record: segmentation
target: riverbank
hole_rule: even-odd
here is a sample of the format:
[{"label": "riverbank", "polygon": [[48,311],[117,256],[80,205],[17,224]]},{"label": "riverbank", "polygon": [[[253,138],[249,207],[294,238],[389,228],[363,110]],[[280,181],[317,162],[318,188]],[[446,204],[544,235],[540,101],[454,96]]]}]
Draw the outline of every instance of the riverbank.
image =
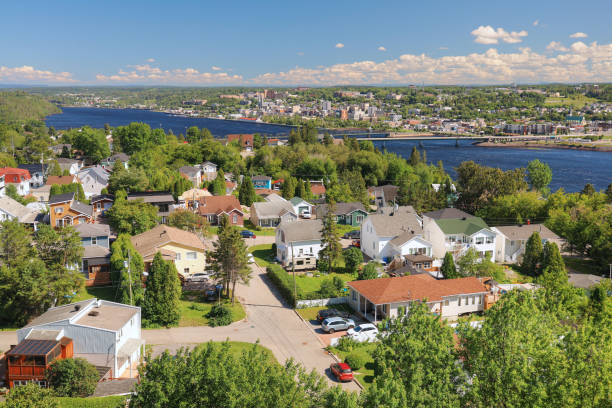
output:
[{"label": "riverbank", "polygon": [[549,143],[538,141],[529,141],[498,143],[486,141],[488,142],[475,142],[474,145],[482,147],[509,148],[520,148],[543,149],[555,149],[578,150],[589,151],[612,152],[612,145],[608,144],[586,143],[571,143],[567,142],[561,143]]}]

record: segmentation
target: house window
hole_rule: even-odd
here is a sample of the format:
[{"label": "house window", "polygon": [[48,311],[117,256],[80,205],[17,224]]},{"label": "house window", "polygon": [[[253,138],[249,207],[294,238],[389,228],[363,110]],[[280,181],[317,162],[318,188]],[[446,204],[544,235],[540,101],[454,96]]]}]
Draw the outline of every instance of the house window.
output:
[{"label": "house window", "polygon": [[352,294],[352,300],[355,301],[357,300],[357,295],[355,291],[353,289]]},{"label": "house window", "polygon": [[175,260],[180,261],[181,259],[181,255],[180,253],[176,253]]},{"label": "house window", "polygon": [[91,245],[97,245],[97,237],[92,237],[91,240]]},{"label": "house window", "polygon": [[444,306],[449,306],[449,300],[447,299],[445,299],[444,304]]},{"label": "house window", "polygon": [[486,237],[486,243],[488,244],[492,244],[494,241],[494,237]]},{"label": "house window", "polygon": [[232,223],[235,224],[237,223],[238,219],[237,215],[235,213],[232,218]]},{"label": "house window", "polygon": [[63,213],[63,208],[61,207],[57,207],[59,208],[55,208],[55,210],[54,210],[56,214],[60,214]]},{"label": "house window", "polygon": [[184,274],[189,274],[190,272],[189,273],[189,268],[184,268]]},{"label": "house window", "polygon": [[186,255],[186,259],[189,260],[193,260],[197,259],[197,253],[195,252],[187,252]]},{"label": "house window", "polygon": [[476,299],[476,304],[481,304],[481,296],[477,296]]},{"label": "house window", "polygon": [[484,237],[476,237],[475,240],[475,244],[480,245],[484,243]]},{"label": "house window", "polygon": [[458,299],[458,306],[461,306],[462,304],[462,299],[460,296]]}]

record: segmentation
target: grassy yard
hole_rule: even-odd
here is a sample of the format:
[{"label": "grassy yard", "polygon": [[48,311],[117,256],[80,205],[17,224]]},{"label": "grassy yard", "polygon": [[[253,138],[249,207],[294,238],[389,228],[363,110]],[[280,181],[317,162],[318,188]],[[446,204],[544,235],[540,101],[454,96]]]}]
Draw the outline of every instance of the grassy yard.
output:
[{"label": "grassy yard", "polygon": [[78,302],[84,300],[95,298],[112,301],[115,301],[116,288],[111,286],[107,286],[105,287],[85,287],[79,291],[76,295],[72,300],[72,302]]},{"label": "grassy yard", "polygon": [[338,348],[331,347],[330,350],[343,361],[347,355],[354,351],[359,351],[364,353],[368,358],[364,366],[358,370],[354,371],[355,378],[366,388],[373,384],[374,378],[374,360],[372,356],[374,351],[377,346],[377,343],[367,343],[361,345],[357,348],[350,352],[347,352],[336,349]]},{"label": "grassy yard", "polygon": [[506,265],[509,271],[506,275],[510,283],[529,283],[533,282],[533,277],[526,275],[522,273],[519,266],[515,264]]},{"label": "grassy yard", "polygon": [[125,406],[125,402],[128,396],[109,396],[107,397],[79,398],[60,397],[56,398],[60,408],[116,408]]},{"label": "grassy yard", "polygon": [[249,248],[249,252],[253,254],[256,264],[262,267],[267,267],[269,263],[274,261],[274,254],[272,250],[272,244],[262,244],[260,245],[256,245]]},{"label": "grassy yard", "polygon": [[337,305],[332,305],[321,307],[315,307],[296,309],[297,313],[306,321],[316,320],[317,316],[317,313],[321,310],[332,308],[345,311],[352,313],[353,311],[348,305],[341,304]]},{"label": "grassy yard", "polygon": [[[275,228],[261,228],[258,230],[250,224],[249,223],[247,227],[246,225],[243,227],[238,227],[240,231],[241,230],[249,230],[255,233],[256,236],[274,236],[276,232]],[[207,227],[207,231],[209,235],[217,235],[218,227],[214,226]]]},{"label": "grassy yard", "polygon": [[[239,358],[244,351],[250,350],[254,345],[253,343],[234,341],[228,341],[230,348],[230,352],[234,357]],[[273,354],[271,350],[258,344],[255,346],[259,351],[263,351],[269,358],[273,362],[277,362],[277,361]],[[206,343],[197,346],[200,347],[205,347]]]},{"label": "grassy yard", "polygon": [[339,224],[337,224],[338,230],[340,234],[341,238],[345,233],[355,230],[359,230],[361,228],[358,226],[354,226]]},{"label": "grassy yard", "polygon": [[578,258],[574,257],[569,257],[567,256],[563,258],[566,266],[569,271],[575,273],[591,274],[595,274],[599,275],[601,272],[593,263],[591,260]]},{"label": "grassy yard", "polygon": [[555,97],[550,97],[546,98],[545,102],[547,105],[571,107],[578,108],[582,108],[585,104],[589,104],[594,102],[597,100],[583,95],[575,95],[567,98]]},{"label": "grassy yard", "polygon": [[352,274],[341,273],[319,274],[316,270],[313,276],[307,276],[304,274],[300,275],[296,275],[296,284],[301,290],[304,295],[311,293],[317,292],[320,290],[321,284],[324,280],[328,279],[332,279],[336,276],[340,277],[345,283],[356,279],[356,276]]},{"label": "grassy yard", "polygon": [[[189,294],[184,294],[180,302],[181,317],[179,323],[179,327],[200,326],[204,326],[208,324],[208,320],[205,316],[217,302],[207,302],[197,299],[197,297]],[[222,304],[226,305],[231,309],[233,321],[238,321],[245,318],[246,314],[240,302],[236,301],[235,305],[231,307],[231,299],[221,299]]]}]

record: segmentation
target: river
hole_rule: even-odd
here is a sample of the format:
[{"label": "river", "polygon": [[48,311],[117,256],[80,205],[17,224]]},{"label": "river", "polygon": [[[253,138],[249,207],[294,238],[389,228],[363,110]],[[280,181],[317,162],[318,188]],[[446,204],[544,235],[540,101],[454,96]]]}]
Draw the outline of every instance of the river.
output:
[{"label": "river", "polygon": [[[436,163],[441,159],[445,168],[454,179],[456,175],[454,168],[464,161],[472,160],[483,165],[501,168],[505,170],[520,167],[525,167],[530,160],[538,159],[548,164],[552,168],[553,176],[550,188],[554,191],[561,187],[570,192],[580,191],[586,183],[592,183],[597,190],[605,189],[612,181],[612,153],[605,152],[555,149],[500,148],[474,146],[470,140],[460,141],[458,148],[452,140],[424,140],[420,146],[418,141],[396,140],[373,141],[376,147],[408,158],[414,145],[426,149],[428,162]],[[87,125],[100,129],[106,123],[114,127],[128,124],[132,122],[144,122],[155,128],[162,128],[167,131],[172,130],[175,134],[184,133],[189,126],[207,127],[215,137],[221,137],[234,133],[264,133],[268,135],[286,136],[291,128],[288,126],[224,120],[175,116],[159,112],[129,109],[63,108],[63,113],[49,116],[46,120],[47,125],[60,129],[76,128]]]}]

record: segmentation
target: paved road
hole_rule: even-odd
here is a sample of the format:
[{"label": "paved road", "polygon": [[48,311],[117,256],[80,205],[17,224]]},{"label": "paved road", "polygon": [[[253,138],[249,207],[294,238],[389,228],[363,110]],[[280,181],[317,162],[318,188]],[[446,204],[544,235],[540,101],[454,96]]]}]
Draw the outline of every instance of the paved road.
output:
[{"label": "paved road", "polygon": [[[207,327],[190,327],[142,331],[148,345],[153,345],[153,353],[160,353],[164,350],[174,351],[182,347],[188,347],[211,340],[218,341],[229,339],[236,341],[253,342],[259,340],[262,345],[270,349],[278,360],[282,362],[291,357],[306,367],[327,375],[331,382],[336,383],[329,376],[328,367],[334,360],[324,349],[322,343],[309,325],[300,319],[294,311],[283,304],[275,289],[268,280],[262,268],[253,265],[253,278],[248,286],[240,285],[237,294],[245,308],[247,316],[246,320],[234,323],[230,326],[213,328]],[[342,385],[347,389],[358,391],[356,383],[346,383]]]}]

